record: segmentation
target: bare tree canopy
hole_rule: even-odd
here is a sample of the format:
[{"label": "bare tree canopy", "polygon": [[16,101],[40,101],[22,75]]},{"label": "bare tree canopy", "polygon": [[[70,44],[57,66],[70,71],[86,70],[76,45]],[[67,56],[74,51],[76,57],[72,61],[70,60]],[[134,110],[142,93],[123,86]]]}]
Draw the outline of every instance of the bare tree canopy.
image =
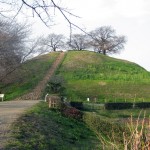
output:
[{"label": "bare tree canopy", "polygon": [[20,24],[15,21],[15,20],[12,22],[13,21],[3,20],[1,18],[0,23],[0,82],[10,74],[16,69],[20,66],[21,66],[22,62],[23,62],[30,58],[39,53],[41,53],[38,48],[39,39],[33,39],[35,40],[30,39],[30,25],[26,24]]},{"label": "bare tree canopy", "polygon": [[26,39],[29,31],[27,26],[24,24],[25,25],[21,25],[15,22],[11,22],[2,20],[0,20],[0,61],[0,67],[4,72],[8,70],[14,66],[15,66],[21,62],[25,53],[25,49],[24,48]]},{"label": "bare tree canopy", "polygon": [[89,47],[87,36],[88,35],[78,34],[73,34],[72,36],[71,43],[69,40],[68,45],[74,50],[84,50]]},{"label": "bare tree canopy", "polygon": [[65,49],[65,43],[66,45],[65,41],[65,37],[64,36],[60,34],[56,34],[52,33],[53,34],[49,34],[46,38],[41,39],[40,44],[43,50],[43,51],[47,52],[45,51],[49,52],[51,51],[62,50],[64,47]]},{"label": "bare tree canopy", "polygon": [[74,26],[80,29],[80,27],[79,27],[72,22],[71,23],[70,16],[77,17],[78,17],[70,12],[67,8],[63,7],[61,0],[0,0],[0,14],[1,16],[13,19],[17,17],[20,14],[22,14],[29,17],[38,17],[45,25],[49,27],[49,26],[53,25],[53,20],[56,16],[56,12],[60,13],[63,18],[69,23],[70,29],[71,31],[72,27],[73,26]]},{"label": "bare tree canopy", "polygon": [[95,29],[96,30],[90,32],[91,39],[92,39],[90,43],[94,48],[97,52],[102,53],[105,55],[107,54],[118,53],[124,48],[124,45],[126,42],[125,36],[117,36],[114,29],[113,30],[111,26],[102,26],[102,27]]}]

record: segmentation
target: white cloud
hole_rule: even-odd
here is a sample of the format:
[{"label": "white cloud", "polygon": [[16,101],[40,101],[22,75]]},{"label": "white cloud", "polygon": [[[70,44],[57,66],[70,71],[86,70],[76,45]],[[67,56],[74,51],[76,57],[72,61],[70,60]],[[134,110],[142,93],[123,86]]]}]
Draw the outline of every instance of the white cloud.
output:
[{"label": "white cloud", "polygon": [[150,6],[150,2],[142,0],[117,0],[117,2],[115,8],[116,12],[125,17],[140,17],[144,15],[150,14],[150,9],[147,7]]}]

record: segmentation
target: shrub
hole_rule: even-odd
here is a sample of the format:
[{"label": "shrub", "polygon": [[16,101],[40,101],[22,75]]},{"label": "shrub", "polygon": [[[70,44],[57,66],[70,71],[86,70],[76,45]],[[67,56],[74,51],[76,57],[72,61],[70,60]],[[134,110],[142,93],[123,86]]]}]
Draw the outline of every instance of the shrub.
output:
[{"label": "shrub", "polygon": [[135,108],[150,108],[150,102],[138,102],[140,103],[135,103]]},{"label": "shrub", "polygon": [[83,102],[70,102],[70,104],[71,106],[77,108],[75,109],[83,110],[84,109],[83,106]]},{"label": "shrub", "polygon": [[129,109],[133,108],[133,103],[126,103],[120,102],[122,103],[105,103],[105,109],[112,110],[125,109]]},{"label": "shrub", "polygon": [[61,110],[62,114],[66,116],[67,117],[72,118],[78,120],[82,120],[83,113],[79,110],[73,107],[70,107],[65,105]]},{"label": "shrub", "polygon": [[46,90],[47,93],[52,93],[50,92],[55,93],[63,93],[63,92],[65,89],[65,82],[63,77],[61,76],[56,75],[58,76],[53,76],[50,81],[49,81],[47,85]]}]

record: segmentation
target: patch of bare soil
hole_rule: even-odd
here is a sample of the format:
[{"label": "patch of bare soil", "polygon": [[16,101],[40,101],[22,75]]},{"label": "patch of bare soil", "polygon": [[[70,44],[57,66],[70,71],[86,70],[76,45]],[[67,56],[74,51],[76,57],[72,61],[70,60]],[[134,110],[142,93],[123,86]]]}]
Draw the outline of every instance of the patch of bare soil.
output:
[{"label": "patch of bare soil", "polygon": [[12,101],[4,102],[0,102],[0,150],[3,150],[4,149],[4,145],[8,142],[7,141],[11,139],[11,129],[10,127],[13,122],[22,114],[29,108],[34,105],[38,103],[40,101],[38,100],[23,100],[19,101]]}]

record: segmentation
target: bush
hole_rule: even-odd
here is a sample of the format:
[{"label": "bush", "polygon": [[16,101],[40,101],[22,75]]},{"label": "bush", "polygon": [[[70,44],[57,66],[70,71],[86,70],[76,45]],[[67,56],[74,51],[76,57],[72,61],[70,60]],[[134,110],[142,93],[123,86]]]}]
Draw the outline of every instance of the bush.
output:
[{"label": "bush", "polygon": [[135,103],[135,108],[150,108],[150,102],[138,102],[140,103]]},{"label": "bush", "polygon": [[65,82],[63,77],[61,76],[60,76],[56,75],[58,76],[53,76],[50,81],[49,81],[47,85],[46,90],[47,93],[52,93],[50,92],[55,93],[63,93],[65,89]]},{"label": "bush", "polygon": [[83,102],[70,102],[70,104],[71,106],[77,108],[75,109],[83,110],[84,109],[83,106]]},{"label": "bush", "polygon": [[73,107],[70,107],[64,104],[63,103],[61,110],[61,112],[64,116],[78,120],[82,121],[80,120],[82,120],[83,113],[79,110]]},{"label": "bush", "polygon": [[121,102],[123,103],[105,103],[105,109],[109,110],[113,110],[126,109],[132,109],[133,107],[133,103],[125,103]]}]

